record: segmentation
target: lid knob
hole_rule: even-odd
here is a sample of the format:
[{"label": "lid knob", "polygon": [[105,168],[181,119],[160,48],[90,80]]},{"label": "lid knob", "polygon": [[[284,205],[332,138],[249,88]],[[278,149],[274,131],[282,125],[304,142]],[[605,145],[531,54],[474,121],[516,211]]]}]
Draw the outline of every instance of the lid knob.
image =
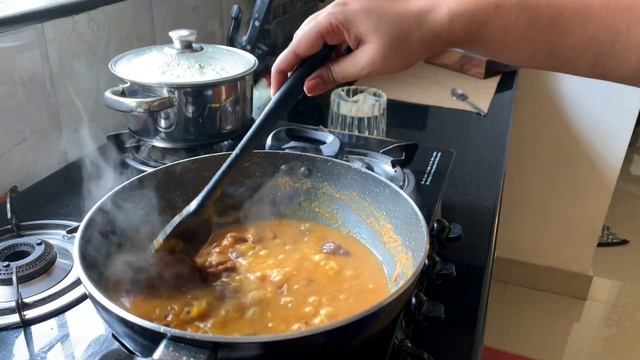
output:
[{"label": "lid knob", "polygon": [[196,30],[190,29],[177,29],[169,32],[169,35],[172,39],[175,50],[176,49],[182,50],[193,49],[193,44],[198,34]]}]

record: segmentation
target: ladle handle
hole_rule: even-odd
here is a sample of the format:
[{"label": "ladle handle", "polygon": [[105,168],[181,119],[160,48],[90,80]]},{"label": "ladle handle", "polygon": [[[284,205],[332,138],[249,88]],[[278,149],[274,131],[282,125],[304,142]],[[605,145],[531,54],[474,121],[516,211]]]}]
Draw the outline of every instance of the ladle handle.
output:
[{"label": "ladle handle", "polygon": [[284,83],[267,107],[260,118],[264,118],[268,109],[274,112],[281,112],[284,117],[286,113],[304,93],[304,84],[307,78],[315,71],[328,62],[336,47],[335,45],[324,45],[322,49],[317,53],[302,61],[298,67],[294,70],[290,76]]},{"label": "ladle handle", "polygon": [[323,65],[328,62],[335,49],[335,45],[324,45],[320,51],[304,60],[300,64],[293,72],[270,102],[242,140],[199,195],[192,201],[187,210],[192,213],[197,211],[207,204],[207,200],[212,198],[215,194],[213,194],[216,188],[232,170],[235,165],[248,153],[252,151],[255,140],[262,137],[269,130],[279,121],[285,119],[287,112],[304,93],[304,83],[309,76]]}]

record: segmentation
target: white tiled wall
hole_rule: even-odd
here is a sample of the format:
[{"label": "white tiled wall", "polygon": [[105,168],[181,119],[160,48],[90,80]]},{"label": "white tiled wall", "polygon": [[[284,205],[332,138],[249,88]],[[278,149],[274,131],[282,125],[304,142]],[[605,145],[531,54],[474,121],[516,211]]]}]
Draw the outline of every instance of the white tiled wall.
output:
[{"label": "white tiled wall", "polygon": [[152,0],[155,40],[160,43],[170,42],[168,31],[178,28],[190,28],[197,29],[199,33],[198,37],[199,41],[206,43],[224,43],[227,31],[223,31],[222,25],[223,18],[227,16],[227,13],[223,14],[223,0],[182,0],[178,1],[174,0]]},{"label": "white tiled wall", "polygon": [[[231,0],[129,0],[78,15],[28,27],[0,35],[0,192],[4,192],[14,183],[23,189],[104,141],[107,133],[126,128],[122,115],[106,108],[102,102],[102,92],[118,83],[106,68],[110,59],[123,51],[152,44],[169,42],[167,32],[173,28],[188,27],[199,29],[201,41],[220,43],[224,41]],[[250,6],[244,6],[245,14],[250,14]],[[242,0],[248,5],[252,0]]]},{"label": "white tiled wall", "polygon": [[51,66],[53,82],[59,106],[61,122],[64,130],[63,139],[69,161],[73,160],[105,139],[107,133],[126,128],[122,115],[106,107],[102,101],[102,93],[119,82],[107,69],[108,61],[118,54],[128,50],[154,44],[153,21],[150,16],[140,16],[140,14],[151,14],[151,0],[130,0],[72,17],[52,21],[43,24]]},{"label": "white tiled wall", "polygon": [[67,159],[62,142],[62,129],[56,96],[53,86],[42,25],[35,25],[5,34],[0,39],[0,191],[6,191],[11,184],[26,185],[65,164]]}]

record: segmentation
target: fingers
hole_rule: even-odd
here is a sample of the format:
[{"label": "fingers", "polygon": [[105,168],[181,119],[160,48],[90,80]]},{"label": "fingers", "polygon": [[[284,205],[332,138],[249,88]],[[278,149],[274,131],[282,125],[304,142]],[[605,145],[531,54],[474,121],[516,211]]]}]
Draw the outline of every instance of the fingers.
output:
[{"label": "fingers", "polygon": [[[309,51],[308,47],[294,47],[293,44],[283,51],[273,64],[271,71],[271,87],[272,97],[279,90],[289,75],[304,58],[314,53],[313,48]],[[319,51],[320,47],[319,46],[315,52]]]},{"label": "fingers", "polygon": [[306,94],[310,96],[314,96],[319,95],[329,90],[342,83],[360,79],[368,74],[366,63],[369,57],[369,49],[364,46],[350,54],[333,61],[319,69],[310,76],[305,83],[304,89]]},{"label": "fingers", "polygon": [[324,44],[336,45],[346,42],[346,35],[336,18],[330,18],[321,14],[308,21],[296,34],[290,45],[284,50],[276,60],[271,71],[271,87],[272,95],[278,91],[288,76],[303,59],[318,52]]},{"label": "fingers", "polygon": [[292,38],[294,39],[302,32],[303,32],[306,27],[321,16],[323,12],[321,11],[317,11],[319,12],[316,12],[311,15],[306,19],[304,21],[300,26],[295,32]]}]

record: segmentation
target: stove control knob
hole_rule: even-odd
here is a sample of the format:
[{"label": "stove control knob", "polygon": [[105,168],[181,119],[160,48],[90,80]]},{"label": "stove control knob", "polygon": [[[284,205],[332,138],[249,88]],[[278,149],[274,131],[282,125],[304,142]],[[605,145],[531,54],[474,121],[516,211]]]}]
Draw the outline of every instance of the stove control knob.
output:
[{"label": "stove control knob", "polygon": [[427,258],[427,264],[426,268],[428,276],[432,278],[434,274],[438,272],[441,267],[442,260],[436,255],[430,253]]},{"label": "stove control knob", "polygon": [[[450,223],[446,220],[442,218],[437,219],[431,229],[430,235],[435,241],[438,247],[447,248],[453,243],[463,240],[464,236],[463,229],[461,225],[457,223]],[[436,247],[433,251],[437,251]]]},{"label": "stove control knob", "polygon": [[460,224],[456,223],[450,223],[450,229],[448,234],[446,238],[446,242],[450,244],[455,242],[462,241],[464,238],[464,233],[463,228]]},{"label": "stove control knob", "polygon": [[442,218],[438,218],[434,223],[430,230],[431,242],[431,248],[430,252],[437,253],[440,247],[446,248],[450,245],[446,240],[450,230],[450,225],[448,221]]},{"label": "stove control knob", "polygon": [[429,280],[435,283],[440,283],[444,280],[449,280],[453,279],[456,275],[456,269],[454,264],[450,262],[443,260],[436,255],[430,254],[428,257],[428,261],[427,272]]},{"label": "stove control knob", "polygon": [[443,321],[445,316],[444,307],[442,303],[428,299],[424,294],[417,292],[412,296],[411,308],[418,323],[424,326],[430,323]]},{"label": "stove control knob", "polygon": [[429,354],[413,345],[408,339],[402,339],[397,343],[396,352],[397,356],[395,358],[403,360],[434,360]]},{"label": "stove control knob", "polygon": [[448,235],[449,228],[450,226],[448,221],[442,218],[438,218],[434,223],[431,228],[430,230],[430,234],[432,238],[439,240],[439,239]]},{"label": "stove control knob", "polygon": [[432,279],[435,283],[439,283],[445,280],[449,280],[453,279],[456,275],[456,269],[454,264],[450,262],[445,261],[441,261],[438,270],[432,274]]}]

